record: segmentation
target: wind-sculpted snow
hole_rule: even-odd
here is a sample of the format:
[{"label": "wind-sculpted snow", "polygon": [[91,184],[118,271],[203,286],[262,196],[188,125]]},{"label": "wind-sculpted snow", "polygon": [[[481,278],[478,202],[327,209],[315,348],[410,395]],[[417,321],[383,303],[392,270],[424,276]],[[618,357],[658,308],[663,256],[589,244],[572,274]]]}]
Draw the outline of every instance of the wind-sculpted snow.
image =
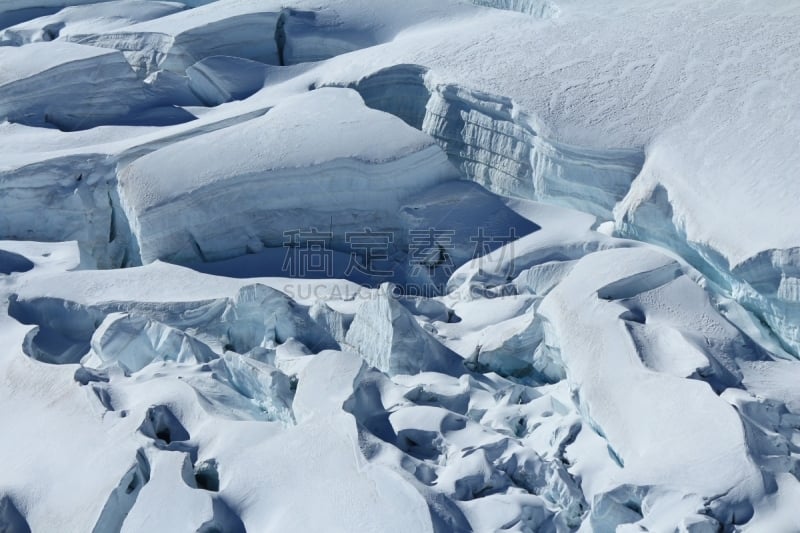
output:
[{"label": "wind-sculpted snow", "polygon": [[[667,328],[680,328],[680,322],[705,329],[694,333],[704,339],[706,357],[713,357],[714,336],[724,339],[736,336],[738,332],[710,314],[711,308],[684,316],[666,306],[666,314],[657,308],[670,298],[668,291],[662,298],[653,298],[656,316],[652,316],[645,293],[656,294],[671,287],[681,295],[681,302],[689,302],[686,296],[700,289],[693,285],[681,288],[678,266],[665,257],[646,250],[632,249],[595,253],[579,262],[563,282],[546,297],[540,309],[546,321],[547,343],[558,344],[569,382],[582,413],[608,443],[609,452],[623,469],[603,479],[584,479],[584,490],[592,485],[596,503],[606,497],[604,493],[618,483],[652,484],[669,478],[681,495],[696,495],[696,506],[710,500],[712,515],[726,523],[735,516],[746,520],[752,512],[749,495],[767,490],[757,467],[746,453],[747,443],[739,418],[731,406],[717,397],[707,384],[652,372],[638,360],[641,354],[657,349]],[[618,381],[622,376],[630,385],[623,388],[611,386],[605,380]],[[731,347],[719,346],[719,357],[732,357]],[[634,327],[632,337],[624,322],[631,320],[646,327]],[[631,304],[637,308],[635,319],[622,311]],[[671,341],[665,346],[680,350],[679,345]],[[643,490],[637,498],[640,503],[649,491]],[[613,373],[597,372],[598,368],[613,369]],[[691,458],[692,468],[686,469],[686,458]],[[585,270],[592,273],[591,279],[580,274]],[[631,300],[634,294],[642,295],[637,303]],[[584,335],[593,339],[590,344],[581,339]],[[682,313],[691,313],[692,305],[683,309]],[[658,517],[644,516],[645,523]],[[611,322],[603,325],[603,315]],[[665,266],[672,271],[666,277]],[[592,517],[599,522],[603,516]]]},{"label": "wind-sculpted snow", "polygon": [[[735,409],[713,391],[742,385],[741,365],[755,357],[770,365],[769,358],[714,310],[701,288],[683,274],[679,264],[655,251],[587,231],[588,217],[540,207],[527,213],[542,229],[514,243],[515,253],[491,252],[484,276],[453,276],[470,284],[471,300],[446,298],[438,302],[395,297],[389,285],[351,301],[330,291],[310,309],[261,284],[199,275],[162,263],[95,276],[91,271],[65,272],[43,263],[21,276],[9,313],[53,336],[77,335],[71,349],[47,362],[66,362],[75,388],[92,390],[87,409],[121,414],[145,440],[149,477],[127,464],[107,486],[136,486],[134,499],[102,495],[103,511],[85,523],[120,523],[125,531],[143,522],[157,486],[181,495],[182,505],[150,524],[186,523],[186,509],[195,509],[199,522],[231,523],[254,529],[277,519],[255,501],[268,497],[286,510],[313,496],[321,520],[347,528],[359,522],[355,514],[341,513],[319,482],[336,482],[364,512],[378,509],[395,524],[413,521],[415,530],[496,529],[513,520],[535,530],[571,529],[581,524],[599,531],[635,521],[643,525],[740,523],[753,513],[750,503],[769,491],[747,451],[769,464],[775,479],[792,467],[790,451],[754,447],[764,429],[743,430]],[[290,476],[281,469],[294,458],[322,457],[327,459],[302,460],[304,476]],[[494,276],[508,267],[494,255],[519,264],[520,272],[512,279]],[[254,502],[221,507],[202,493],[216,490],[227,501]],[[394,496],[392,501],[377,499],[367,486],[377,483]],[[764,420],[746,396],[736,400],[755,420]],[[300,528],[290,512],[278,520],[287,531]],[[363,465],[352,467],[353,443],[360,442]],[[169,301],[194,286],[195,301]],[[787,416],[774,423],[789,436],[793,418]],[[539,369],[522,373],[513,358]],[[174,469],[154,468],[171,456]],[[107,353],[124,365],[102,363]],[[671,331],[685,339],[681,345],[670,340]],[[478,365],[466,358],[478,348]],[[323,351],[340,346],[356,353]],[[589,245],[571,244],[581,234]],[[27,514],[34,528],[43,519]],[[693,457],[693,468],[685,469],[684,458]],[[539,268],[561,262],[569,268]],[[146,352],[162,353],[148,363]],[[613,371],[597,374],[598,364]]]},{"label": "wind-sculpted snow", "polygon": [[[700,210],[687,210],[687,205],[694,201],[675,180],[671,170],[662,170],[663,157],[659,152],[646,167],[627,197],[615,208],[616,226],[620,234],[654,242],[679,252],[726,293],[733,296],[745,306],[784,343],[784,347],[794,354],[800,353],[800,329],[796,323],[800,314],[798,255],[799,247],[793,245],[793,240],[769,220],[761,220],[753,223],[762,227],[765,245],[755,246],[741,239],[733,240],[726,235],[727,230],[712,232],[697,223],[719,225],[721,220],[705,221],[709,217]],[[773,207],[781,213],[781,226],[788,223],[787,218],[794,209],[788,199],[793,197],[792,192],[786,191]],[[718,215],[745,235],[753,232],[753,228],[727,215]]]},{"label": "wind-sculpted snow", "polygon": [[68,35],[82,34],[92,31],[107,31],[137,23],[162,17],[184,9],[183,3],[164,1],[138,0],[113,0],[103,3],[71,6],[63,9],[54,14],[33,19],[7,28],[0,32],[0,45],[17,46],[33,42],[50,41],[57,39],[66,39]]},{"label": "wind-sculpted snow", "polygon": [[[159,113],[146,113],[151,108],[160,106],[158,100],[145,89],[120,53],[66,43],[33,43],[24,48],[0,46],[0,119],[38,126],[53,126],[68,130],[86,129],[103,123],[130,124],[167,124],[187,121],[195,117],[185,110],[167,107]],[[37,60],[31,60],[31,52]]]},{"label": "wind-sculpted snow", "polygon": [[284,9],[281,14],[276,26],[275,36],[282,66],[322,60],[374,45],[378,42],[370,32],[351,27],[342,20],[334,10],[308,10]]},{"label": "wind-sculpted snow", "polygon": [[[140,159],[120,171],[121,198],[138,245],[140,257],[145,264],[159,258],[180,262],[222,259],[260,250],[265,246],[280,247],[286,238],[284,232],[313,228],[323,231],[335,227],[339,235],[365,229],[396,232],[403,226],[397,216],[402,200],[416,192],[458,176],[431,139],[390,116],[367,109],[353,91],[326,89],[296,97],[274,108],[262,118],[250,121],[233,130],[212,133],[172,145]],[[179,165],[190,152],[196,160],[197,173],[186,173]],[[214,208],[221,204],[238,204],[237,213]],[[307,195],[310,176],[320,193]],[[239,227],[236,238],[229,231]],[[311,160],[304,154],[315,150]]]},{"label": "wind-sculpted snow", "polygon": [[436,73],[417,65],[396,65],[376,72],[350,85],[360,93],[368,106],[393,114],[432,136],[464,175],[499,194],[546,200],[587,211],[606,219],[612,219],[611,210],[625,195],[642,165],[643,157],[638,150],[596,150],[564,145],[537,133],[534,118],[526,115],[511,99],[437,81]]},{"label": "wind-sculpted snow", "polygon": [[181,11],[167,16],[101,33],[74,34],[67,37],[71,41],[93,46],[120,50],[140,75],[145,75],[161,69],[182,73],[195,62],[214,55],[230,55],[275,64],[279,63],[277,44],[273,36],[279,14],[279,6],[252,0],[223,0],[222,4],[214,3],[191,10]]},{"label": "wind-sculpted snow", "polygon": [[0,29],[41,17],[45,17],[61,11],[63,7],[69,9],[74,6],[81,6],[103,2],[103,0],[6,0],[0,8]]},{"label": "wind-sculpted snow", "polygon": [[598,531],[796,531],[800,487],[800,365],[800,264],[796,201],[800,10],[795,6],[667,0],[594,4],[569,0],[325,0],[227,0],[156,1],[7,0],[0,5],[0,211],[0,260],[0,458],[0,531],[192,531],[537,532]]}]

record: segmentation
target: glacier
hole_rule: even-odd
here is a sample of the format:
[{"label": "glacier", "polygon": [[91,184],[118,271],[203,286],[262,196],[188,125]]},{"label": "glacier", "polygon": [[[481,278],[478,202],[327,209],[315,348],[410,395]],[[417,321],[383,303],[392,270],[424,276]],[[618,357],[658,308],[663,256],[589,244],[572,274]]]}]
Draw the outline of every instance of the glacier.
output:
[{"label": "glacier", "polygon": [[[40,60],[31,62],[26,51],[18,47],[0,47],[0,63],[3,67],[0,88],[3,103],[0,109],[0,117],[8,121],[35,126],[49,126],[67,130],[85,129],[102,124],[167,124],[190,120],[194,116],[185,110],[159,104],[158,98],[149,92],[137,78],[121,54],[67,43],[33,43],[29,45]],[[163,106],[162,112],[154,114],[146,111]]]},{"label": "glacier", "polygon": [[116,0],[100,4],[89,3],[68,6],[53,14],[32,19],[3,29],[0,33],[0,45],[17,46],[34,42],[45,42],[89,31],[111,30],[137,23],[159,18],[179,11],[184,8],[183,3],[140,0]]},{"label": "glacier", "polygon": [[[66,40],[87,45],[118,50],[123,53],[135,71],[141,75],[147,75],[159,69],[181,73],[192,64],[204,58],[216,55],[233,55],[247,59],[259,60],[272,64],[278,64],[278,52],[276,42],[265,29],[276,25],[279,13],[265,8],[262,3],[244,0],[226,0],[224,5],[205,5],[190,11],[179,11],[165,16],[102,32],[69,35]],[[220,7],[227,13],[222,19],[215,14]],[[218,36],[228,36],[224,40]]]},{"label": "glacier", "polygon": [[601,6],[572,0],[291,0],[7,0],[0,8],[0,342],[0,419],[9,436],[0,440],[0,531],[246,531],[797,532],[794,509],[800,498],[800,325],[800,266],[797,200],[800,9],[791,3],[611,0]]},{"label": "glacier", "polygon": [[[233,137],[224,130],[173,144],[135,161],[120,172],[120,201],[127,214],[143,263],[165,258],[174,262],[222,259],[243,255],[254,240],[257,248],[281,246],[286,230],[329,229],[334,225],[339,233],[371,228],[376,231],[396,231],[401,223],[393,220],[405,196],[457,177],[439,148],[429,138],[388,115],[375,113],[364,107],[356,93],[328,88],[284,101],[260,119],[249,120]],[[169,163],[182,161],[187,152],[203,158],[201,174],[186,175]],[[218,204],[238,204],[239,221],[231,220],[232,212],[217,211],[226,218],[225,225],[208,216]],[[311,175],[322,188],[315,202],[311,195],[303,195],[303,176]],[[321,125],[317,118],[334,105],[342,115],[332,116],[330,125]],[[303,146],[320,148],[310,163],[303,157]],[[231,224],[244,229],[236,242],[227,231]],[[241,152],[234,166],[225,159],[234,149]],[[179,211],[186,227],[175,224],[175,213]],[[351,201],[352,210],[330,208]],[[378,135],[385,136],[386,144],[374,142]],[[252,195],[258,189],[264,196]]]}]

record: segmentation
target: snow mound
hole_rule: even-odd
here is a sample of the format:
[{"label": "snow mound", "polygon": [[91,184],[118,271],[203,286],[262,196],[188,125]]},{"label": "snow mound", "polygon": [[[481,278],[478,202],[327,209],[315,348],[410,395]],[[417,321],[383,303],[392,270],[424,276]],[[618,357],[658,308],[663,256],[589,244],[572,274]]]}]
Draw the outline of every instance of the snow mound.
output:
[{"label": "snow mound", "polygon": [[[700,290],[692,284],[678,285],[682,278],[678,265],[667,257],[648,250],[634,248],[599,252],[580,260],[564,281],[545,298],[539,309],[545,321],[546,342],[558,347],[574,397],[586,419],[607,442],[609,452],[622,469],[605,479],[589,480],[597,494],[593,512],[597,514],[596,527],[614,527],[620,523],[614,513],[603,511],[602,500],[613,496],[605,492],[622,482],[642,485],[659,484],[666,480],[678,489],[680,494],[704,496],[727,494],[714,502],[716,516],[727,517],[753,513],[747,495],[766,490],[759,469],[746,452],[747,440],[736,411],[705,383],[653,372],[641,363],[639,352],[662,349],[681,351],[680,344],[656,344],[665,327],[680,328],[680,324],[698,324],[699,320],[710,320],[709,311],[689,305],[665,313],[659,309],[660,298],[644,298],[647,292],[675,290],[682,296]],[[724,320],[719,316],[704,335],[707,343],[714,343],[714,337],[737,337],[738,331],[728,326],[723,335]],[[639,494],[627,492],[625,498],[642,501],[646,491]],[[728,351],[720,346],[719,357],[727,357]],[[685,468],[687,457],[692,457],[692,469]],[[636,309],[634,313],[623,312],[628,305]],[[645,332],[628,322],[645,325]],[[624,386],[610,386],[611,381],[619,384],[624,379]],[[637,294],[642,296],[638,302],[631,301]],[[645,515],[645,521],[658,519]],[[614,370],[598,372],[598,368]]]},{"label": "snow mound", "polygon": [[280,5],[272,2],[265,3],[258,0],[221,0],[207,5],[105,32],[69,35],[68,40],[91,46],[115,49],[121,51],[133,67],[142,77],[158,70],[166,70],[182,73],[191,65],[207,57],[218,55],[234,56],[275,65],[279,64],[278,50],[274,34],[280,12]]},{"label": "snow mound", "polygon": [[[244,255],[254,241],[273,248],[286,242],[284,232],[316,229],[321,232],[335,228],[340,240],[346,231],[390,231],[402,228],[396,214],[404,197],[457,176],[433,140],[391,116],[367,109],[354,91],[325,89],[288,99],[261,118],[247,122],[230,131],[219,131],[177,143],[136,160],[119,172],[120,195],[144,263],[163,258],[174,262],[205,261]],[[235,213],[214,208],[222,203],[238,205]],[[193,167],[182,166],[188,154],[192,154]],[[311,185],[320,193],[310,195],[306,192]],[[175,213],[182,214],[176,225]],[[236,227],[235,237],[229,230]]]},{"label": "snow mound", "polygon": [[52,41],[57,39],[68,40],[70,35],[84,34],[90,31],[108,31],[136,23],[159,18],[177,12],[184,8],[184,4],[177,2],[142,0],[114,0],[103,3],[69,6],[54,14],[33,19],[10,27],[0,32],[0,46],[5,45],[19,46],[33,42]]},{"label": "snow mound", "polygon": [[[120,53],[69,43],[56,42],[52,43],[35,43],[22,47],[0,47],[0,119],[38,126],[54,126],[67,130],[84,129],[107,123],[167,124],[187,121],[195,117],[183,110],[167,108],[156,114],[145,112],[158,105],[157,99],[150,95]],[[31,54],[38,59],[31,62]]]}]

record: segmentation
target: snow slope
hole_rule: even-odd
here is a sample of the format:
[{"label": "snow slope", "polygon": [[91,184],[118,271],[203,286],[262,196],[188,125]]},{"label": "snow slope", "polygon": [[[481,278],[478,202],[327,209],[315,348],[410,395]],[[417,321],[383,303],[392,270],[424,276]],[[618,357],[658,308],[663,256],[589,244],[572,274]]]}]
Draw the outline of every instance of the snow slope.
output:
[{"label": "snow slope", "polygon": [[[790,2],[667,0],[580,2],[572,0],[342,0],[278,2],[249,0],[144,1],[10,0],[0,6],[0,346],[0,421],[7,434],[0,442],[0,531],[411,531],[418,532],[795,531],[800,480],[800,398],[796,385],[800,347],[800,268],[797,191],[800,7]],[[325,266],[300,272],[289,266],[296,252]],[[288,238],[313,230],[322,235],[310,249]],[[381,238],[372,252],[351,238]]]}]

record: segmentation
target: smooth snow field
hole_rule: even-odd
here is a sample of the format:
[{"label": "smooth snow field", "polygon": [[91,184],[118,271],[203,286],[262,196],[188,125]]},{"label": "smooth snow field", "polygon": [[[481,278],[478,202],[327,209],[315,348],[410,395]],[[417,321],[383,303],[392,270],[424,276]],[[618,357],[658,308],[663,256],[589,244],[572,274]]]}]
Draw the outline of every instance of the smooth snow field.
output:
[{"label": "smooth snow field", "polygon": [[516,532],[799,533],[800,515],[800,2],[791,0],[0,0],[0,533],[407,533]]}]

